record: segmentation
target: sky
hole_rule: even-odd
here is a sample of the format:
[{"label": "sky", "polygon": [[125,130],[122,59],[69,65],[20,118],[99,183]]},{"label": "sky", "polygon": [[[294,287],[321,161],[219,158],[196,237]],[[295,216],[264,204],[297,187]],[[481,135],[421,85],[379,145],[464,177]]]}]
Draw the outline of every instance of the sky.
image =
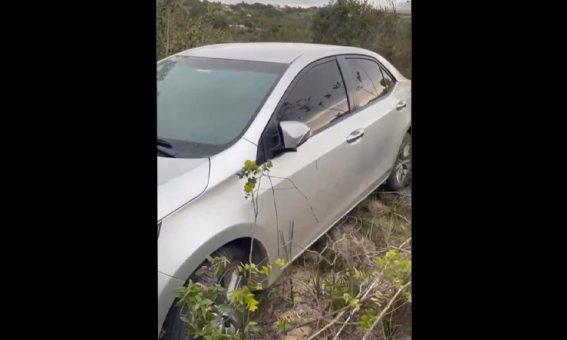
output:
[{"label": "sky", "polygon": [[[326,5],[330,0],[244,0],[244,2],[249,3],[253,3],[257,2],[261,3],[274,5],[278,4],[283,6],[286,5],[295,7],[296,6],[306,7]],[[390,0],[368,0],[372,3],[379,7],[384,7],[389,6]],[[219,1],[223,3],[232,4],[240,3],[243,0],[210,0],[213,1]],[[400,6],[406,7],[405,0],[393,0],[397,3],[397,7]]]}]

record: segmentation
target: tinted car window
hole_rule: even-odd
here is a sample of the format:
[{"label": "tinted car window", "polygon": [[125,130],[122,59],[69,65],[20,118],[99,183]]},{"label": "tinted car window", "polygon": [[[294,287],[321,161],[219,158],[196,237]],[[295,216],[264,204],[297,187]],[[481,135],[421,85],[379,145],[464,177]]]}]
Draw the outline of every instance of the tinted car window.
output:
[{"label": "tinted car window", "polygon": [[158,137],[169,142],[182,158],[206,157],[223,150],[241,135],[254,117],[273,87],[287,68],[287,64],[179,56],[160,63],[157,67],[157,121]]},{"label": "tinted car window", "polygon": [[384,67],[381,67],[382,71],[383,79],[384,77],[384,83],[381,85],[383,85],[389,90],[395,85],[395,81],[394,79]]},{"label": "tinted car window", "polygon": [[332,60],[315,66],[304,73],[296,83],[284,102],[277,114],[278,121],[299,121],[308,125],[314,133],[320,130],[337,118],[344,114],[349,112],[349,106],[343,80],[336,61]]},{"label": "tinted car window", "polygon": [[386,93],[387,89],[386,85],[381,68],[376,62],[366,59],[349,58],[345,60],[349,66],[351,73],[352,81],[354,85],[353,91],[355,100],[358,106],[362,107]]}]

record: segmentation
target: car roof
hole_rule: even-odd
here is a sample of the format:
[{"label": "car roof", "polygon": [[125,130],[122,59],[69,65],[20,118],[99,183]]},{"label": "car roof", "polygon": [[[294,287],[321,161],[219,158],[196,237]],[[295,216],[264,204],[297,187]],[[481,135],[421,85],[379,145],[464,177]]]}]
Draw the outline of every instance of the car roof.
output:
[{"label": "car roof", "polygon": [[323,57],[332,55],[353,53],[358,54],[367,54],[370,52],[360,48],[332,45],[301,43],[229,43],[225,44],[208,45],[187,50],[176,55],[242,60],[285,63],[289,64],[304,55]]}]

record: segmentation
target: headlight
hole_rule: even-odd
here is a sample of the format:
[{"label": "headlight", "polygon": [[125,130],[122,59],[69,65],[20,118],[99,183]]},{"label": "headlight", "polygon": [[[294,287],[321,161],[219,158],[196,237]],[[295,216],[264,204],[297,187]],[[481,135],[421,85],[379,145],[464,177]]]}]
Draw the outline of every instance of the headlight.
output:
[{"label": "headlight", "polygon": [[159,236],[161,228],[162,223],[160,220],[157,225],[157,235],[159,239]]}]

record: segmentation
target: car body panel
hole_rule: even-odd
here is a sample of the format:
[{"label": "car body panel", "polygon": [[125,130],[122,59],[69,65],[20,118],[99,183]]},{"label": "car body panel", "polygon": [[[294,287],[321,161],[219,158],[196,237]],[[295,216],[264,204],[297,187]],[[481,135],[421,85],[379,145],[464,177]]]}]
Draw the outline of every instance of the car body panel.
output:
[{"label": "car body panel", "polygon": [[175,290],[183,285],[184,281],[170,276],[165,274],[158,271],[158,330],[161,331],[162,325],[174,299],[175,299]]},{"label": "car body panel", "polygon": [[[255,232],[258,239],[262,242],[267,242],[264,230],[260,225],[254,230],[251,225],[255,220],[250,201],[244,199],[243,182],[236,175],[243,165],[243,159],[253,159],[256,154],[256,147],[248,141],[241,139],[229,149],[210,158],[211,170],[207,190],[197,199],[173,214],[165,217],[162,221],[161,233],[158,239],[158,269],[165,274],[185,280],[209,254],[228,242],[241,237],[250,237]],[[198,254],[204,254],[201,258]]]},{"label": "car body panel", "polygon": [[201,159],[185,159],[158,157],[158,221],[180,208],[205,191],[209,180],[209,161],[207,158]]},{"label": "car body panel", "polygon": [[365,53],[369,52],[361,48],[332,45],[301,43],[286,43],[264,42],[262,43],[234,43],[216,44],[199,47],[181,52],[176,55],[184,56],[207,57],[226,59],[285,63],[289,64],[294,63],[302,56],[311,56],[313,60],[328,56],[344,53],[354,53],[358,52]]}]

